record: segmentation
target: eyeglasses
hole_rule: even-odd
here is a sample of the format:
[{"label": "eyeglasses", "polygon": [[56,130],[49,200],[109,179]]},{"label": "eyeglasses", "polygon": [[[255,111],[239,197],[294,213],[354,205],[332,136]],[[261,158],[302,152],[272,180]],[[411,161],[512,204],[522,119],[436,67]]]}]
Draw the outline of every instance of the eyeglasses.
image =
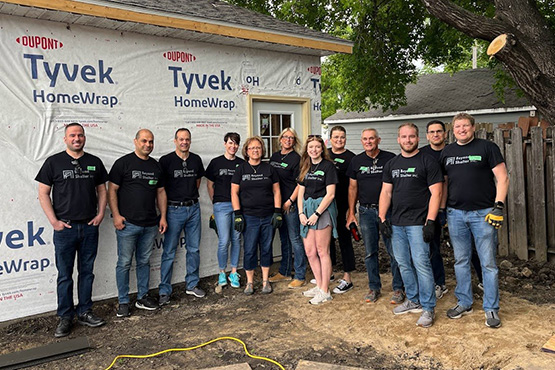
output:
[{"label": "eyeglasses", "polygon": [[74,167],[75,172],[77,175],[81,175],[82,173],[82,168],[79,161],[77,159],[73,159],[71,162],[71,163]]},{"label": "eyeglasses", "polygon": [[289,140],[293,140],[296,138],[292,136],[282,136],[282,139]]},{"label": "eyeglasses", "polygon": [[435,131],[429,131],[426,133],[431,134],[440,134],[446,132],[443,130],[437,130]]},{"label": "eyeglasses", "polygon": [[262,147],[258,147],[260,146],[256,147],[248,147],[247,150],[262,150]]},{"label": "eyeglasses", "polygon": [[373,158],[373,161],[372,170],[376,170],[377,168],[378,158],[376,157],[377,158]]},{"label": "eyeglasses", "polygon": [[321,138],[321,135],[315,134],[310,134],[312,135],[308,135],[308,138]]}]

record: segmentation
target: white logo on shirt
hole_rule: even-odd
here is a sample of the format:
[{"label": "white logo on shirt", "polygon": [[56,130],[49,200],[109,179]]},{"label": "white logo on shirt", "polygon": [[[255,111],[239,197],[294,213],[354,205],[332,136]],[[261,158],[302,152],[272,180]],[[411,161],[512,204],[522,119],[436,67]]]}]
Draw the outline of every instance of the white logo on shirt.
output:
[{"label": "white logo on shirt", "polygon": [[76,177],[74,175],[74,171],[72,170],[63,170],[63,179],[72,178]]},{"label": "white logo on shirt", "polygon": [[132,179],[141,179],[142,177],[142,172],[140,171],[135,171],[137,170],[133,171],[132,172]]}]

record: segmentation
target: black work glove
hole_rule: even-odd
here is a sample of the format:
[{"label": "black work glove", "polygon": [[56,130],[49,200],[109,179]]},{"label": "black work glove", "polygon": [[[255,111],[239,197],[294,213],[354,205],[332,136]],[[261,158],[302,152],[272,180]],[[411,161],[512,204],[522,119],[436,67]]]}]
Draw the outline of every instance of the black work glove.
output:
[{"label": "black work glove", "polygon": [[392,227],[390,222],[387,218],[384,222],[380,221],[379,225],[379,229],[382,234],[382,236],[387,238],[391,238],[392,234]]},{"label": "black work glove", "polygon": [[218,236],[218,234],[217,225],[215,219],[214,214],[212,214],[209,219],[209,228],[213,229]]},{"label": "black work glove", "polygon": [[435,233],[436,224],[434,220],[428,219],[422,229],[423,233],[423,239],[425,243],[429,243],[433,240]]},{"label": "black work glove", "polygon": [[234,211],[234,216],[235,214],[234,221],[234,229],[238,232],[243,232],[245,226],[245,222],[241,211],[239,209],[238,211]]},{"label": "black work glove", "polygon": [[447,221],[447,217],[445,208],[440,208],[436,219],[437,223],[441,226],[439,227],[443,227],[446,225]]},{"label": "black work glove", "polygon": [[496,202],[494,208],[486,215],[485,220],[487,222],[491,225],[496,229],[498,229],[502,226],[504,218],[503,214],[504,204],[503,202]]},{"label": "black work glove", "polygon": [[273,228],[276,229],[281,227],[283,221],[282,210],[281,208],[275,208],[274,211],[271,222]]}]

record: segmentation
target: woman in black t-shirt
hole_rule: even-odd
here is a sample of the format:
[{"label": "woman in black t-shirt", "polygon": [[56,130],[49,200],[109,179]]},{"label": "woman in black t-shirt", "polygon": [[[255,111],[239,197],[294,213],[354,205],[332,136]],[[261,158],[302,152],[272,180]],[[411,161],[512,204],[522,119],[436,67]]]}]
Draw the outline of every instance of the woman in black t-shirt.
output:
[{"label": "woman in black t-shirt", "polygon": [[303,293],[306,297],[313,297],[309,302],[315,305],[331,301],[332,297],[329,291],[329,280],[332,272],[332,268],[329,250],[330,241],[332,233],[337,237],[336,225],[337,209],[334,200],[336,186],[338,179],[335,166],[329,159],[328,153],[323,141],[320,136],[310,135],[304,147],[301,159],[301,168],[299,178],[299,184],[298,205],[301,228],[306,254],[315,277],[317,285],[313,288]]},{"label": "woman in black t-shirt", "polygon": [[250,295],[254,293],[253,284],[254,270],[258,265],[258,251],[260,248],[260,263],[262,271],[263,281],[262,293],[267,294],[273,292],[269,279],[269,272],[272,261],[272,249],[273,229],[280,227],[282,219],[279,179],[275,171],[270,164],[260,160],[264,157],[265,149],[262,138],[256,136],[247,139],[242,151],[244,157],[247,161],[238,166],[232,178],[231,193],[232,204],[235,215],[234,223],[236,231],[243,232],[244,246],[244,267],[246,271],[247,281],[244,293]]},{"label": "woman in black t-shirt", "polygon": [[[225,153],[218,157],[212,159],[205,173],[207,180],[207,188],[209,196],[213,203],[214,217],[218,239],[218,245],[217,256],[220,273],[219,274],[218,283],[221,287],[227,285],[228,278],[232,288],[240,288],[240,277],[237,271],[237,266],[239,261],[240,247],[240,233],[235,230],[233,225],[234,217],[231,201],[231,180],[236,169],[244,160],[236,156],[240,142],[240,137],[238,133],[230,132],[225,135],[224,140]],[[230,256],[231,272],[227,278],[225,271],[228,259],[228,246]]]}]

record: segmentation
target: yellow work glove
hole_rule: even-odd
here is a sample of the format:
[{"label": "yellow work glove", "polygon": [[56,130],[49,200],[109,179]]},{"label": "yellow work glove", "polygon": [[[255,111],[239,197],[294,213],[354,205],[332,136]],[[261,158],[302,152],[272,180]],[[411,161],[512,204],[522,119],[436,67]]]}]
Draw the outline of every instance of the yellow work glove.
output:
[{"label": "yellow work glove", "polygon": [[504,219],[503,215],[504,203],[499,201],[498,201],[489,213],[486,215],[485,220],[487,222],[491,225],[496,229],[498,229],[502,226]]}]

